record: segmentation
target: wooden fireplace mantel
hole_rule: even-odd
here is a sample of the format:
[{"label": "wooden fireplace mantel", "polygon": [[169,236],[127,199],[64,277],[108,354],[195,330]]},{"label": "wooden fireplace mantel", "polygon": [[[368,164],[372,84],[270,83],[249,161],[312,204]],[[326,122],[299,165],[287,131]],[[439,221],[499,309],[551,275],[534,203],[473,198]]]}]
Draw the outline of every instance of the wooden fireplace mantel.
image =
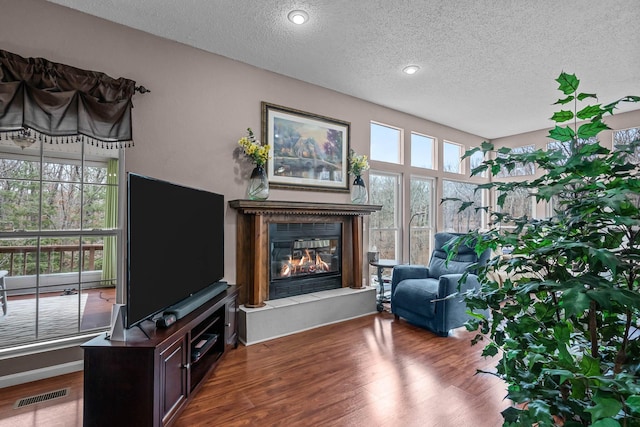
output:
[{"label": "wooden fireplace mantel", "polygon": [[381,210],[382,206],[372,205],[280,201],[231,200],[228,205],[238,211],[236,257],[236,281],[240,288],[240,303],[244,303],[247,307],[262,307],[269,294],[269,237],[268,232],[270,223],[303,223],[336,222],[342,223],[342,287],[362,288],[363,260],[362,236],[363,230],[363,216]]}]

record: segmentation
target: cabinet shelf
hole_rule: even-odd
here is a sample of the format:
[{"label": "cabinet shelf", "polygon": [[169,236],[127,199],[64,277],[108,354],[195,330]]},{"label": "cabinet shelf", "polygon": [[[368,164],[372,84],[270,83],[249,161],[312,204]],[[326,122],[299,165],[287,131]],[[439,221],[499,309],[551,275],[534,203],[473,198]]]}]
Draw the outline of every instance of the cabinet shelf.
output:
[{"label": "cabinet shelf", "polygon": [[229,286],[225,291],[164,330],[155,328],[148,331],[148,337],[136,329],[127,330],[126,341],[108,341],[103,334],[82,345],[84,352],[84,394],[83,425],[94,427],[120,425],[153,426],[169,426],[174,423],[194,394],[231,346],[237,346],[238,291],[236,286]]},{"label": "cabinet shelf", "polygon": [[197,363],[214,345],[217,342],[219,335],[214,333],[214,334],[205,333],[199,336],[199,341],[191,344],[191,360],[193,364]]}]

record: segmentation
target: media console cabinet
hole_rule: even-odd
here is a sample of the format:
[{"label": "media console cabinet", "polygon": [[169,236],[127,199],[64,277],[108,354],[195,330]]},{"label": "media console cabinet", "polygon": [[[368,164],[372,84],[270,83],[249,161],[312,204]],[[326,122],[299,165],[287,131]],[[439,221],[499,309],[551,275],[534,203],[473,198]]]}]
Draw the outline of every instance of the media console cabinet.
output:
[{"label": "media console cabinet", "polygon": [[82,345],[84,352],[84,393],[83,426],[168,426],[172,424],[197,390],[229,349],[237,346],[238,288],[230,285],[226,290],[166,329],[157,329],[149,321],[142,324],[150,339],[138,328],[128,329],[125,341],[109,341],[104,333]]}]

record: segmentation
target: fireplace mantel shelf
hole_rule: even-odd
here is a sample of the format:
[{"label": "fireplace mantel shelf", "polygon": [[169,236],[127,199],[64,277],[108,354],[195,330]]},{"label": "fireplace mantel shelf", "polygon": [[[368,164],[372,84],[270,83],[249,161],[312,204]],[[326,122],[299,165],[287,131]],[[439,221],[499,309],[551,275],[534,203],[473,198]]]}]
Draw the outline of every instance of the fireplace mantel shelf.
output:
[{"label": "fireplace mantel shelf", "polygon": [[382,206],[378,205],[368,205],[356,204],[304,202],[294,201],[258,201],[239,199],[229,201],[229,206],[245,214],[261,214],[265,215],[274,214],[303,215],[338,215],[357,216],[368,215],[374,212],[381,210]]},{"label": "fireplace mantel shelf", "polygon": [[342,229],[341,246],[342,260],[341,277],[342,287],[362,288],[363,259],[362,248],[363,217],[380,210],[383,206],[354,204],[281,201],[271,201],[233,200],[228,202],[229,206],[237,211],[236,260],[236,281],[241,290],[240,301],[247,307],[262,307],[269,296],[270,265],[269,224],[276,223],[319,223],[340,222]]}]

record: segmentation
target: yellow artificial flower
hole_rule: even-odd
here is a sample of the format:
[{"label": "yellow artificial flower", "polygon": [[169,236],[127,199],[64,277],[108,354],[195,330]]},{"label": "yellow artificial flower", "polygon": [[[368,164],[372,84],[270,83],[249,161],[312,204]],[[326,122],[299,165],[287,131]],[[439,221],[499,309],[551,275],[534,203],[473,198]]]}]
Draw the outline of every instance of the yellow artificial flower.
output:
[{"label": "yellow artificial flower", "polygon": [[262,145],[260,141],[256,140],[251,128],[247,128],[248,136],[243,137],[238,140],[238,143],[242,148],[245,154],[258,166],[264,166],[269,158],[269,153],[270,147],[268,144]]},{"label": "yellow artificial flower", "polygon": [[349,173],[355,176],[361,176],[363,172],[369,169],[368,159],[366,155],[357,155],[353,149],[350,149],[349,156]]}]

